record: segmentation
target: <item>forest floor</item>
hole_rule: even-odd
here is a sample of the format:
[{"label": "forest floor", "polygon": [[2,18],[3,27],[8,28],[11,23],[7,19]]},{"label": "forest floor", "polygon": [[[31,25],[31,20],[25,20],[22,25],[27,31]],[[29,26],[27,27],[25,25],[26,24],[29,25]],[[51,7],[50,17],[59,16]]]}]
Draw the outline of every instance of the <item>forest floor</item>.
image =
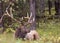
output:
[{"label": "forest floor", "polygon": [[56,23],[53,22],[49,23],[40,23],[39,27],[40,26],[41,27],[37,28],[37,30],[40,36],[40,39],[39,40],[29,41],[28,40],[24,41],[20,39],[16,40],[14,37],[14,33],[8,33],[0,34],[0,43],[60,43],[60,22]]}]

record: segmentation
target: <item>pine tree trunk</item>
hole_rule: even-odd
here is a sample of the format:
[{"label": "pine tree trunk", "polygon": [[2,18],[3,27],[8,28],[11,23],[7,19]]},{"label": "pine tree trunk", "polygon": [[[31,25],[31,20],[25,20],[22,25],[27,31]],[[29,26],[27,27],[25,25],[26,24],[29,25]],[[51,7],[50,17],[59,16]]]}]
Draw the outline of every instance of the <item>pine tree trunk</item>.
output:
[{"label": "pine tree trunk", "polygon": [[56,14],[54,15],[59,16],[60,16],[60,0],[55,0],[55,8]]},{"label": "pine tree trunk", "polygon": [[2,28],[2,31],[1,29],[0,33],[3,33],[5,29],[4,26],[4,21],[2,20],[1,22],[1,18],[3,15],[4,10],[3,9],[3,2],[4,1],[0,0],[0,28]]},{"label": "pine tree trunk", "polygon": [[30,28],[31,30],[35,30],[36,28],[36,26],[35,15],[36,17],[35,12],[35,0],[30,0],[30,17],[29,22],[31,22],[31,27]]},{"label": "pine tree trunk", "polygon": [[[2,0],[0,0],[0,20],[3,14],[3,4]],[[0,27],[3,27],[3,22],[0,22]]]},{"label": "pine tree trunk", "polygon": [[45,11],[45,3],[46,5],[45,0],[40,0],[40,7],[39,5],[40,9],[40,16],[43,16]]},{"label": "pine tree trunk", "polygon": [[49,11],[49,15],[51,15],[51,14],[52,2],[49,0],[48,1],[48,5]]}]

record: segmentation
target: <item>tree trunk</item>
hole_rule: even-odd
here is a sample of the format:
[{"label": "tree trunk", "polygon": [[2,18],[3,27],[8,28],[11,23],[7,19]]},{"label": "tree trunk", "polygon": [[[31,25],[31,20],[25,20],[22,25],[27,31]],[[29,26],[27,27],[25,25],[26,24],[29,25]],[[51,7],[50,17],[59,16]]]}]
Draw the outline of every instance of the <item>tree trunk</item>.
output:
[{"label": "tree trunk", "polygon": [[40,16],[43,16],[45,11],[45,0],[40,0],[40,7],[39,5],[40,9]]},{"label": "tree trunk", "polygon": [[0,0],[0,28],[2,28],[2,30],[0,32],[4,32],[5,28],[4,30],[4,23],[3,22],[5,21],[1,21],[1,17],[3,16],[3,2],[4,1]]},{"label": "tree trunk", "polygon": [[2,23],[1,18],[3,14],[3,2],[4,1],[0,0],[0,27],[3,27],[3,21]]},{"label": "tree trunk", "polygon": [[59,16],[60,14],[60,0],[58,0],[59,6]]},{"label": "tree trunk", "polygon": [[59,16],[60,14],[60,0],[55,0],[55,8],[56,14],[54,15]]},{"label": "tree trunk", "polygon": [[51,14],[52,2],[49,0],[48,1],[48,5],[49,11],[49,15],[51,15]]},{"label": "tree trunk", "polygon": [[36,17],[35,12],[35,0],[30,0],[30,17],[28,21],[31,25],[30,29],[33,30],[37,29],[36,28],[36,26],[35,15]]}]

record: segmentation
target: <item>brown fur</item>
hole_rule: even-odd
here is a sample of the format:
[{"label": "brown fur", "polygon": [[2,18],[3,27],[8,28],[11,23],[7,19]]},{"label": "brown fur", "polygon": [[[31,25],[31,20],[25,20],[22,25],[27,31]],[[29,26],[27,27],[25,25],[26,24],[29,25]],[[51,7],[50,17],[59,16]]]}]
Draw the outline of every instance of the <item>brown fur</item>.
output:
[{"label": "brown fur", "polygon": [[39,38],[39,36],[36,30],[31,30],[30,32],[26,34],[25,39],[30,40],[38,40]]},{"label": "brown fur", "polygon": [[22,25],[19,29],[18,27],[15,33],[15,37],[17,38],[21,38],[24,39],[26,35],[29,31],[29,29],[28,29],[23,26]]}]

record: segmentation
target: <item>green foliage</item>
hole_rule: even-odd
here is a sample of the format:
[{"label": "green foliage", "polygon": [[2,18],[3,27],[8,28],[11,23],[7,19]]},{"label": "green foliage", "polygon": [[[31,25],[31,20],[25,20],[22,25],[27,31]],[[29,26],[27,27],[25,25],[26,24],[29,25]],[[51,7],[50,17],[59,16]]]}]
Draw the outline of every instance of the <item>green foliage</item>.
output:
[{"label": "green foliage", "polygon": [[[11,6],[13,9],[12,10],[14,11],[12,13],[13,13],[13,16],[16,19],[20,21],[20,19],[21,17],[25,17],[27,15],[27,13],[30,14],[30,3],[29,3],[29,0],[16,0],[15,1],[14,0],[10,2],[9,0],[3,0],[4,2],[3,2],[3,10],[5,12],[6,8],[9,6],[9,3],[11,3]],[[36,16],[39,16],[40,17],[39,19],[40,19],[41,22],[43,22],[44,21],[44,19],[47,19],[45,20],[47,22],[48,18],[55,18],[50,16],[54,16],[56,12],[55,12],[55,6],[54,6],[51,8],[51,15],[49,15],[48,4],[47,4],[48,2],[47,2],[48,0],[45,1],[45,5],[47,5],[45,6],[45,9],[43,9],[44,10],[44,12],[42,12],[42,13],[44,13],[44,14],[41,14],[41,11],[42,9],[40,8],[40,0],[36,0]],[[6,16],[4,17],[4,25],[5,27],[9,27],[10,24],[15,24],[13,22],[11,23],[12,20],[10,20],[11,18],[9,20],[9,17],[6,17]],[[52,0],[52,4],[54,2],[54,0]],[[44,5],[44,1],[42,6]],[[45,17],[42,17],[42,16],[45,16]],[[15,26],[12,26],[12,27],[15,27]],[[37,19],[39,21],[38,18]],[[9,12],[9,9],[8,9]],[[43,18],[41,19],[41,18]],[[27,19],[26,20],[27,21]],[[53,4],[54,5],[54,4]],[[10,8],[10,7],[9,7]],[[41,9],[41,10],[40,9]],[[52,20],[52,19],[51,19]]]},{"label": "green foliage", "polygon": [[[39,16],[40,17],[39,20],[37,19],[40,23],[39,24],[39,28],[37,28],[37,30],[40,36],[40,40],[35,41],[37,40],[31,41],[27,41],[29,40],[24,41],[21,39],[16,40],[14,36],[15,30],[20,24],[18,22],[14,22],[14,21],[10,19],[12,18],[10,18],[6,16],[5,16],[3,20],[4,20],[4,27],[9,27],[5,29],[7,30],[4,32],[4,34],[0,34],[0,43],[29,43],[27,42],[32,43],[60,43],[60,19],[56,19],[54,18],[49,20],[48,18],[53,18],[50,16],[54,16],[56,12],[55,11],[54,5],[53,8],[52,6],[51,13],[53,14],[49,15],[48,9],[47,5],[48,7],[47,2],[47,0],[46,0],[46,4],[44,5],[46,5],[43,13],[45,14],[41,16],[40,7],[40,0],[36,0],[36,16]],[[20,19],[19,18],[23,16],[26,16],[27,12],[29,15],[30,9],[29,11],[30,6],[29,5],[29,1],[27,0],[15,0],[17,1],[13,1],[13,3],[11,3],[13,10],[13,14],[14,18],[19,19],[20,22]],[[4,7],[3,8],[4,13],[6,8],[9,4],[9,0],[2,0],[4,1],[3,4]],[[23,22],[27,21],[27,19],[23,19],[25,20]],[[26,26],[28,27],[31,25]],[[2,29],[1,27],[0,31]],[[44,16],[46,17],[41,17]],[[54,0],[52,0],[52,1],[53,1]],[[44,3],[43,2],[43,4],[44,4]],[[8,8],[8,10],[9,10],[9,9]],[[10,20],[11,20],[11,21],[10,22]],[[11,34],[11,32],[12,32],[12,33]]]},{"label": "green foliage", "polygon": [[14,33],[15,31],[15,30],[11,28],[7,28],[4,33],[10,33],[10,32]]},{"label": "green foliage", "polygon": [[20,24],[16,22],[14,22],[11,27],[15,29],[14,30],[19,26],[20,26]]},{"label": "green foliage", "polygon": [[[28,41],[30,40],[23,41],[22,39],[18,39],[16,40],[14,36],[14,32],[10,33],[12,32],[5,33],[4,31],[4,34],[0,34],[0,43],[29,43],[27,42],[32,43],[60,43],[60,22],[58,23],[51,22],[49,23],[40,23],[40,28],[37,28],[37,32],[39,33],[40,37],[40,39],[38,40]],[[11,28],[7,28],[11,31],[10,29],[13,29]]]}]

